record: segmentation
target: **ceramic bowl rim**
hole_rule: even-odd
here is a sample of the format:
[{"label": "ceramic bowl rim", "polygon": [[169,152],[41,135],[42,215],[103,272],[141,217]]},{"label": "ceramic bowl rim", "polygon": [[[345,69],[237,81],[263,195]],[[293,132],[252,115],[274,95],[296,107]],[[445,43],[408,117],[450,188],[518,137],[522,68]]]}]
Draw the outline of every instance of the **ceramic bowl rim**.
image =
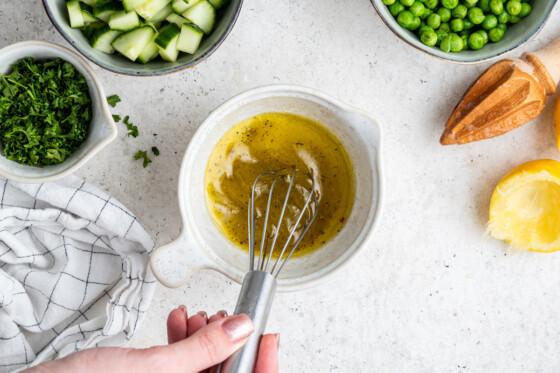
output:
[{"label": "ceramic bowl rim", "polygon": [[506,55],[520,48],[533,39],[540,33],[550,18],[555,5],[558,0],[553,0],[553,5],[551,6],[543,20],[539,22],[539,26],[533,31],[523,40],[518,44],[511,47],[506,50],[496,54],[490,54],[486,57],[478,58],[474,60],[468,60],[454,59],[451,53],[449,58],[446,58],[433,53],[431,47],[426,46],[420,47],[412,43],[407,36],[405,36],[401,33],[401,29],[397,29],[392,26],[378,7],[381,6],[386,6],[379,0],[369,0],[378,15],[386,26],[400,39],[413,48],[440,60],[460,65],[472,65],[490,61]]},{"label": "ceramic bowl rim", "polygon": [[10,51],[26,47],[41,46],[58,51],[63,55],[70,55],[83,67],[93,82],[94,88],[98,95],[101,103],[101,107],[92,107],[93,110],[99,110],[110,130],[110,135],[98,142],[71,166],[66,168],[55,174],[47,176],[30,177],[26,176],[16,175],[0,167],[0,175],[16,182],[29,183],[42,183],[57,180],[74,172],[82,166],[96,154],[110,143],[116,138],[118,131],[110,112],[101,83],[93,70],[90,66],[80,55],[65,47],[50,42],[35,40],[29,40],[12,44],[0,49],[0,55]]},{"label": "ceramic bowl rim", "polygon": [[155,70],[143,71],[134,71],[131,69],[120,69],[112,66],[99,60],[86,50],[78,46],[71,36],[69,35],[60,27],[53,14],[48,3],[49,0],[42,0],[43,6],[51,22],[64,39],[74,47],[79,53],[92,62],[102,68],[115,73],[124,75],[141,77],[160,76],[175,73],[192,67],[204,61],[217,50],[229,35],[236,23],[242,7],[243,0],[240,0],[236,9],[232,20],[225,31],[211,47],[203,54],[189,63],[171,68],[167,68]]}]

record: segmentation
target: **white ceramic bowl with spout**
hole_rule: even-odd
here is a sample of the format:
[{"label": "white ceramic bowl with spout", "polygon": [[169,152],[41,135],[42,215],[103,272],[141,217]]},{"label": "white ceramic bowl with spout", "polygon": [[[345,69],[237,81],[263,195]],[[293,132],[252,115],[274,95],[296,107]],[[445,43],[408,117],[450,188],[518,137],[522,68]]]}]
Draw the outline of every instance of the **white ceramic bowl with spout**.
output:
[{"label": "white ceramic bowl with spout", "polygon": [[315,90],[298,86],[272,85],[250,90],[231,99],[212,112],[196,132],[187,149],[181,168],[178,189],[178,197],[184,226],[181,234],[174,242],[159,248],[152,254],[151,263],[152,270],[160,282],[169,287],[179,287],[196,271],[203,268],[215,269],[240,284],[249,267],[249,255],[232,244],[218,229],[212,220],[206,206],[204,180],[208,159],[216,144],[229,129],[245,119],[262,113],[281,112],[298,114],[312,119],[324,125],[336,135],[345,147],[354,166],[356,181],[356,195],[353,209],[344,227],[333,239],[311,254],[291,259],[278,277],[278,290],[283,291],[300,290],[311,286],[339,270],[360,250],[368,247],[367,242],[373,237],[374,227],[380,215],[383,190],[381,167],[381,127],[373,117],[366,113],[351,107]]}]

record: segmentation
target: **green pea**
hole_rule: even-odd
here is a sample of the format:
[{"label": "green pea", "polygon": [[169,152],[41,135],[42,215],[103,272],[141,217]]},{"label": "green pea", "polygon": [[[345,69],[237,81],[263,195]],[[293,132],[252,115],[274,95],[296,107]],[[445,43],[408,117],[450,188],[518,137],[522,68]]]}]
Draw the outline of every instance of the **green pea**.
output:
[{"label": "green pea", "polygon": [[501,40],[504,35],[504,31],[501,29],[497,27],[492,29],[488,32],[488,33],[490,41],[495,42],[497,42]]},{"label": "green pea", "polygon": [[475,32],[477,33],[483,38],[484,44],[487,44],[489,40],[488,33],[484,30],[479,30]]},{"label": "green pea", "polygon": [[434,29],[431,27],[426,25],[422,25],[418,30],[418,35],[420,35],[420,37],[423,33],[428,32],[430,31],[435,33]]},{"label": "green pea", "polygon": [[489,5],[489,7],[491,11],[494,15],[498,15],[502,13],[504,10],[502,0],[490,0]]},{"label": "green pea", "polygon": [[394,4],[396,0],[382,0],[383,4],[387,5],[388,6],[393,4],[393,2]]},{"label": "green pea", "polygon": [[467,30],[462,30],[464,31],[459,32],[459,36],[463,37],[464,36],[468,36],[466,37],[470,36],[471,32]]},{"label": "green pea", "polygon": [[448,53],[451,51],[451,35],[446,35],[441,42],[440,47],[440,48],[443,52]]},{"label": "green pea", "polygon": [[410,7],[414,2],[414,0],[399,0],[403,6],[404,5],[406,7]]},{"label": "green pea", "polygon": [[466,50],[468,49],[468,35],[460,35],[461,38],[463,43],[463,48],[461,49]]},{"label": "green pea", "polygon": [[426,22],[424,21],[420,18],[420,23],[419,28],[421,28],[425,26],[426,26]]},{"label": "green pea", "polygon": [[409,30],[413,31],[418,29],[421,25],[422,22],[420,18],[416,16],[415,16],[412,24],[409,28]]},{"label": "green pea", "polygon": [[490,12],[490,9],[489,4],[490,0],[479,0],[478,5],[482,10],[482,11],[486,13],[486,12]]},{"label": "green pea", "polygon": [[441,19],[441,22],[448,22],[451,18],[451,12],[449,9],[445,8],[440,8],[437,10],[437,14],[439,14]]},{"label": "green pea", "polygon": [[479,0],[463,0],[463,2],[468,9],[469,7],[469,9],[477,5],[477,4]]},{"label": "green pea", "polygon": [[474,32],[469,36],[468,41],[469,48],[473,50],[477,50],[481,49],[484,45],[484,40],[482,36],[476,32]]},{"label": "green pea", "polygon": [[441,0],[441,2],[442,6],[448,9],[453,9],[458,6],[459,0]]},{"label": "green pea", "polygon": [[506,4],[506,11],[512,16],[517,16],[520,14],[522,7],[520,0],[509,0]]},{"label": "green pea", "polygon": [[408,10],[413,14],[416,16],[421,16],[423,13],[425,9],[424,5],[419,1],[414,1],[414,3],[410,6]]},{"label": "green pea", "polygon": [[406,8],[399,2],[396,2],[389,6],[389,10],[391,14],[395,17],[398,17],[396,16]]},{"label": "green pea", "polygon": [[422,20],[426,20],[433,12],[430,9],[426,8],[425,9],[423,13],[420,17]]},{"label": "green pea", "polygon": [[424,4],[426,8],[434,10],[439,4],[439,0],[427,0]]},{"label": "green pea", "polygon": [[521,19],[520,17],[516,16],[511,16],[510,19],[510,23],[513,24],[518,23]]},{"label": "green pea", "polygon": [[423,43],[428,46],[434,46],[437,42],[438,37],[437,36],[436,32],[432,31],[427,31],[421,34],[420,38],[422,42]]},{"label": "green pea", "polygon": [[525,17],[529,15],[532,11],[532,8],[530,4],[526,3],[522,3],[521,6],[521,10],[518,16],[521,17]]},{"label": "green pea", "polygon": [[401,27],[403,27],[409,29],[412,25],[414,22],[414,17],[415,17],[410,11],[404,10],[398,14],[397,21]]},{"label": "green pea", "polygon": [[463,30],[464,27],[463,20],[459,19],[453,19],[450,23],[450,25],[451,29],[455,32],[459,32]]},{"label": "green pea", "polygon": [[451,52],[458,52],[462,50],[463,48],[463,41],[461,37],[457,34],[453,33],[452,35],[451,33],[450,48]]},{"label": "green pea", "polygon": [[448,33],[442,30],[436,30],[437,40],[436,45],[439,46],[444,38],[448,35]]},{"label": "green pea", "polygon": [[510,20],[510,15],[506,12],[504,12],[497,16],[497,18],[499,23],[501,24],[505,24],[509,22]]},{"label": "green pea", "polygon": [[441,23],[439,29],[440,30],[442,30],[448,33],[452,31],[451,30],[449,23]]},{"label": "green pea", "polygon": [[488,30],[492,29],[496,27],[498,23],[498,21],[495,15],[491,14],[486,16],[482,24],[482,28],[486,30]]},{"label": "green pea", "polygon": [[451,13],[454,18],[463,19],[466,17],[468,10],[465,5],[460,4],[452,10]]},{"label": "green pea", "polygon": [[504,32],[504,34],[507,30],[507,25],[505,24],[501,24],[501,23],[497,25],[497,28],[502,29]]},{"label": "green pea", "polygon": [[469,30],[473,28],[474,27],[474,23],[467,18],[465,18],[464,20],[463,18],[464,30]]},{"label": "green pea", "polygon": [[484,21],[485,17],[483,12],[480,8],[476,7],[472,7],[468,12],[468,16],[471,21],[476,25],[480,24]]},{"label": "green pea", "polygon": [[426,21],[427,25],[433,28],[434,30],[440,27],[441,22],[441,18],[439,14],[435,13],[431,13],[433,14],[429,15]]}]

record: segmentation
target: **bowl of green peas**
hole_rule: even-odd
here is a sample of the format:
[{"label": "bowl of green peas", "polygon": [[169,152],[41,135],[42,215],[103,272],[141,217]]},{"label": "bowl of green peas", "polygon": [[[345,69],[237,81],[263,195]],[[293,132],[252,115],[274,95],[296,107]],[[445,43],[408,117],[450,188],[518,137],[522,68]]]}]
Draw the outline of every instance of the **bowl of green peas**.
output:
[{"label": "bowl of green peas", "polygon": [[557,0],[370,0],[376,10],[388,27],[400,38],[412,46],[435,57],[457,63],[470,64],[484,62],[511,52],[533,38],[544,26]]}]

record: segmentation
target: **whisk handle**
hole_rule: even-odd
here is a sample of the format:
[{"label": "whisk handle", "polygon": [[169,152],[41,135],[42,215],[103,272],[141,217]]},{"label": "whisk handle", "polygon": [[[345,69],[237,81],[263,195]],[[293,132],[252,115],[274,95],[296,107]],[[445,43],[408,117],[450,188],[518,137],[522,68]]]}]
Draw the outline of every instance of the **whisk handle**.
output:
[{"label": "whisk handle", "polygon": [[276,290],[277,284],[275,277],[264,271],[251,271],[246,274],[235,310],[235,314],[247,314],[252,320],[255,326],[255,330],[243,348],[237,352],[221,364],[218,368],[217,373],[252,373],[255,365],[259,343],[264,332],[273,301]]}]

